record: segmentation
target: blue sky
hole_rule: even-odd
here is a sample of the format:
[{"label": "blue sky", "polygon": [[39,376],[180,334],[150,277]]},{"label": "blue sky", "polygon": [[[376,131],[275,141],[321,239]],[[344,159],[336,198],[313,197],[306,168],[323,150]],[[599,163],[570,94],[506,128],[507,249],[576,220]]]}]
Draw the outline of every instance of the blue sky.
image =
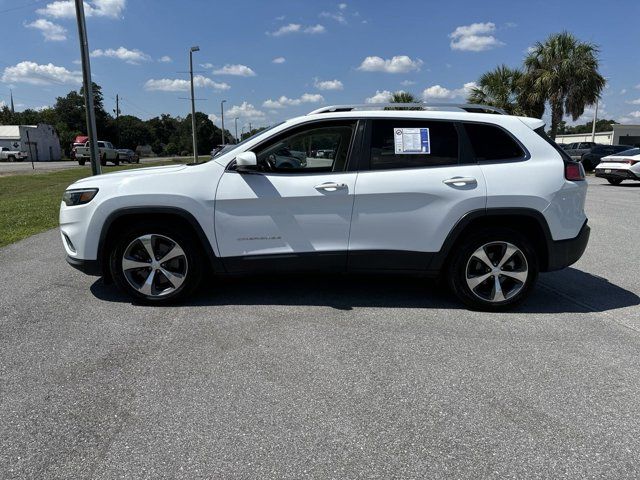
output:
[{"label": "blue sky", "polygon": [[[148,118],[164,112],[183,116],[189,112],[187,78],[189,46],[200,45],[201,51],[194,54],[197,73],[197,109],[206,112],[219,125],[220,101],[225,99],[225,118],[240,117],[239,124],[265,125],[306,112],[325,104],[361,103],[369,99],[384,99],[389,91],[408,90],[432,102],[463,102],[465,90],[486,70],[502,63],[518,67],[529,46],[553,33],[566,30],[601,47],[601,72],[609,79],[601,106],[601,115],[628,123],[640,123],[640,1],[623,0],[606,3],[591,1],[412,1],[353,0],[342,3],[330,1],[245,1],[226,2],[203,0],[88,0],[86,4],[93,79],[103,87],[106,108],[113,109],[117,92],[120,96],[122,113]],[[53,105],[56,97],[78,88],[81,79],[75,10],[71,1],[0,0],[3,30],[0,48],[0,101],[7,102],[12,88],[18,110]],[[590,120],[593,111],[587,111],[580,122]]]}]

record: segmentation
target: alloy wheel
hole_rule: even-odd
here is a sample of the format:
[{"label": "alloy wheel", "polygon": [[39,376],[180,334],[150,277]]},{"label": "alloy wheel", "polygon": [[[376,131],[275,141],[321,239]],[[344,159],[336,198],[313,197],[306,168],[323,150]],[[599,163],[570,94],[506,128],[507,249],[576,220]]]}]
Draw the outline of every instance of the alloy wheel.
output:
[{"label": "alloy wheel", "polygon": [[177,242],[166,236],[157,234],[147,234],[138,237],[129,243],[122,256],[122,271],[129,285],[143,295],[150,297],[159,297],[168,295],[178,290],[185,281],[188,271],[188,262],[185,252]]},{"label": "alloy wheel", "polygon": [[466,265],[465,276],[468,287],[475,296],[486,302],[497,303],[503,302],[512,298],[524,288],[529,272],[528,264],[524,253],[516,246],[508,242],[491,242],[481,246],[471,255]]}]

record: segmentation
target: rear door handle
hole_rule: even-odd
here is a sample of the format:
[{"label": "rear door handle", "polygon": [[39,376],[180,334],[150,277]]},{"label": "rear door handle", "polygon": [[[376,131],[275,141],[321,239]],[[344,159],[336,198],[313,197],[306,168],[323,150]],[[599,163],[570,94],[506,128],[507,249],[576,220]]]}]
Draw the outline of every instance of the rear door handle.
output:
[{"label": "rear door handle", "polygon": [[453,177],[443,181],[444,184],[451,186],[458,187],[474,185],[477,185],[477,180],[472,177]]},{"label": "rear door handle", "polygon": [[326,182],[315,186],[314,188],[318,190],[331,191],[335,191],[339,189],[343,189],[347,187],[347,185],[343,183],[330,182]]}]

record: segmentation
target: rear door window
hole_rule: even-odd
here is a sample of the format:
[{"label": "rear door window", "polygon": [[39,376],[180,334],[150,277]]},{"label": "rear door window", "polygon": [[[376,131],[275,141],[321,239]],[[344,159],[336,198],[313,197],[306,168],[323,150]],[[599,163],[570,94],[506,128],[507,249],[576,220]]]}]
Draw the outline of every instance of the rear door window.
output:
[{"label": "rear door window", "polygon": [[469,123],[465,123],[464,126],[474,152],[477,161],[497,161],[518,160],[526,158],[526,153],[513,137],[501,128],[494,125]]},{"label": "rear door window", "polygon": [[458,164],[459,154],[459,142],[457,130],[453,122],[444,121],[392,119],[388,120],[372,120],[370,155],[370,169],[375,170],[410,168],[422,168]]}]

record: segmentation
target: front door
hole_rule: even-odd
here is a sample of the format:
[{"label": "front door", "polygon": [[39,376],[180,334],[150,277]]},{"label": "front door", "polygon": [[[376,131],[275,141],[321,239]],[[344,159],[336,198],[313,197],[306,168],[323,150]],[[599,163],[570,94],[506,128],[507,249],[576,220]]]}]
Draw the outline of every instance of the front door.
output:
[{"label": "front door", "polygon": [[250,172],[238,172],[232,164],[222,176],[216,193],[215,212],[215,226],[220,254],[227,270],[231,272],[264,270],[315,269],[345,269],[355,184],[357,174],[348,170],[357,121],[318,121],[284,132],[254,148],[258,161],[258,170]]}]

